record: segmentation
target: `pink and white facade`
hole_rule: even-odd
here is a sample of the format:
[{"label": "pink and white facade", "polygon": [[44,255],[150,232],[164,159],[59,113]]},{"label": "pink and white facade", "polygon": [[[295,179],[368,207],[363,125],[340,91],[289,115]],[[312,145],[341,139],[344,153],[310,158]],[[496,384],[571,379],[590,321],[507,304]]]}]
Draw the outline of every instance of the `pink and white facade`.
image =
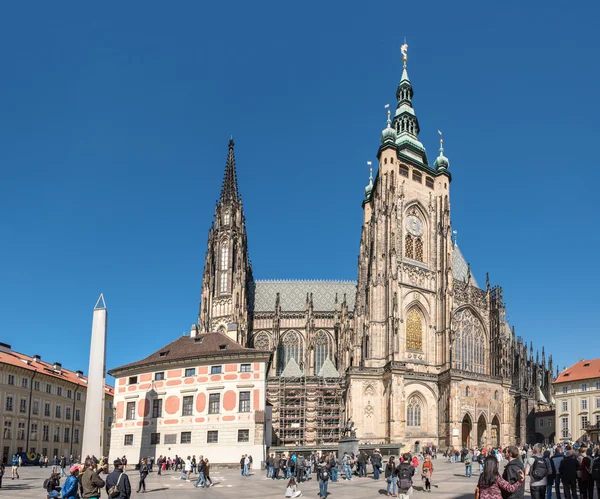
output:
[{"label": "pink and white facade", "polygon": [[265,398],[267,366],[270,356],[269,352],[241,347],[225,335],[218,333],[210,333],[189,337],[182,337],[143,360],[109,371],[116,379],[114,404],[115,412],[111,434],[110,460],[125,455],[132,463],[143,457],[203,455],[215,463],[234,463],[239,461],[241,454],[251,454],[256,463],[264,459],[266,429]]}]

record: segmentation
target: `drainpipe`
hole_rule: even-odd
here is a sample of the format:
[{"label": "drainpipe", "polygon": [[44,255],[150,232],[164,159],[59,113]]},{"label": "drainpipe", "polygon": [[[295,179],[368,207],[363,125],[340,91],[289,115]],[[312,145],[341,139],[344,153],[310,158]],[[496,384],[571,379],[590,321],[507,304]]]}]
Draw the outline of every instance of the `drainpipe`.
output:
[{"label": "drainpipe", "polygon": [[35,377],[38,372],[36,369],[31,379],[29,394],[28,410],[27,425],[27,434],[25,451],[27,454],[29,448],[30,434],[31,419],[32,401],[32,395],[34,380]]},{"label": "drainpipe", "polygon": [[71,416],[71,422],[70,449],[69,454],[73,456],[73,448],[74,434],[75,416],[76,394],[81,385],[77,384],[75,390],[73,394],[73,400]]}]

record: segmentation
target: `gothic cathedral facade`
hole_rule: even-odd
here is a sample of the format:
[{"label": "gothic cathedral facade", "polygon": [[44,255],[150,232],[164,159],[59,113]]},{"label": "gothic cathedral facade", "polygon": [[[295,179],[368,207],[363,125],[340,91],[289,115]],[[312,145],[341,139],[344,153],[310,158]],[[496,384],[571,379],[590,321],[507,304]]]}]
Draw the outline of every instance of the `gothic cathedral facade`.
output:
[{"label": "gothic cathedral facade", "polygon": [[419,137],[419,124],[413,106],[413,90],[405,64],[397,92],[397,107],[393,116],[388,111],[387,127],[382,131],[376,176],[365,189],[357,281],[254,281],[249,255],[243,208],[237,182],[233,141],[230,141],[223,186],[208,239],[198,322],[192,326],[191,335],[209,332],[224,334],[244,345],[272,352],[266,396],[272,407],[273,446],[322,446],[337,443],[344,420],[352,418],[362,443],[395,444],[412,449],[431,442],[442,447],[502,446],[535,441],[534,412],[538,406],[551,404],[552,358],[537,357],[508,324],[500,286],[479,286],[456,243],[451,226],[451,169],[440,142],[440,153],[431,166]]}]

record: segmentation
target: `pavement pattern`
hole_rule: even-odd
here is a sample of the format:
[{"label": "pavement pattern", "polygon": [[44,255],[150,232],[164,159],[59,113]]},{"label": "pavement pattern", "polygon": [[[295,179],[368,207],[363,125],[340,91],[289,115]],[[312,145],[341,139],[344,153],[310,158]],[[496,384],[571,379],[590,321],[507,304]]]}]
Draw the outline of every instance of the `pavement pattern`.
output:
[{"label": "pavement pattern", "polygon": [[[132,485],[132,498],[167,499],[187,499],[208,498],[212,499],[233,498],[255,499],[284,498],[287,480],[276,481],[265,478],[266,472],[259,470],[251,470],[249,477],[242,477],[238,468],[220,468],[214,465],[211,468],[211,477],[215,485],[205,489],[193,487],[197,475],[193,475],[190,482],[180,480],[181,472],[167,471],[159,476],[154,472],[150,473],[146,481],[147,494],[136,493],[139,475],[135,470],[126,470]],[[473,467],[473,476],[468,479],[465,475],[465,466],[459,463],[448,463],[446,459],[440,458],[433,460],[434,469],[431,494],[424,490],[424,484],[420,479],[420,469],[415,473],[412,499],[473,499],[478,476],[477,465]],[[42,486],[44,479],[50,476],[50,468],[28,467],[19,468],[20,479],[11,480],[11,468],[7,467],[0,491],[0,499],[5,498],[46,498],[46,494]],[[341,472],[337,483],[328,483],[328,499],[361,499],[386,498],[386,481],[382,476],[379,481],[373,480],[370,468],[368,478],[355,477],[350,481],[344,480]],[[319,494],[318,481],[313,473],[309,482],[301,483],[299,487],[304,497],[317,499]],[[530,497],[528,480],[526,486],[526,497]],[[102,491],[102,499],[107,497],[106,491]]]}]

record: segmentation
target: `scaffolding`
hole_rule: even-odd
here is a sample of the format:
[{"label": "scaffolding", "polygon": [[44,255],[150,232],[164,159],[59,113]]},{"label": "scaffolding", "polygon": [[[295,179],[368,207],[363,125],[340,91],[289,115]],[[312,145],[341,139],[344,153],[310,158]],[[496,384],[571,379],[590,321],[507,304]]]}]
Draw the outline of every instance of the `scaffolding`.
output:
[{"label": "scaffolding", "polygon": [[339,378],[325,378],[319,377],[318,380],[316,408],[316,417],[317,421],[316,428],[316,439],[318,444],[325,444],[337,442],[339,441],[341,425],[342,394],[343,394],[342,386]]}]

